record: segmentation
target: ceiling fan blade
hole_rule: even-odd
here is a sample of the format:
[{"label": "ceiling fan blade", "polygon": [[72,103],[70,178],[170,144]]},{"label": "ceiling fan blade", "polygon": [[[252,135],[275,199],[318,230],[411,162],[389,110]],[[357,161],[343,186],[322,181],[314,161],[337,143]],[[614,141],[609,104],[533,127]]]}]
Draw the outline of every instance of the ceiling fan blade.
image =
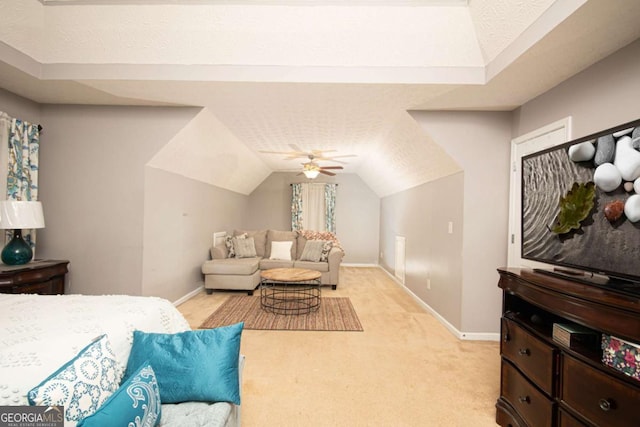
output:
[{"label": "ceiling fan blade", "polygon": [[323,158],[315,158],[315,160],[320,161],[326,161],[330,162],[343,164],[347,165],[349,163],[340,160],[336,160],[331,158],[327,158],[321,157]]},{"label": "ceiling fan blade", "polygon": [[292,152],[276,151],[258,150],[259,153],[270,154],[277,154],[290,155],[291,153]]},{"label": "ceiling fan blade", "polygon": [[294,152],[301,154],[308,155],[308,152],[303,150],[298,146],[295,144],[288,144]]},{"label": "ceiling fan blade", "polygon": [[[342,158],[349,157],[357,157],[357,155],[353,154],[349,154],[347,155],[340,155],[325,157],[328,159]],[[331,150],[334,151],[336,150]]]},{"label": "ceiling fan blade", "polygon": [[320,169],[338,169],[340,170],[345,169],[341,166],[321,166]]},{"label": "ceiling fan blade", "polygon": [[319,172],[323,174],[331,176],[335,176],[336,174],[332,172],[326,171],[322,169],[320,169]]}]

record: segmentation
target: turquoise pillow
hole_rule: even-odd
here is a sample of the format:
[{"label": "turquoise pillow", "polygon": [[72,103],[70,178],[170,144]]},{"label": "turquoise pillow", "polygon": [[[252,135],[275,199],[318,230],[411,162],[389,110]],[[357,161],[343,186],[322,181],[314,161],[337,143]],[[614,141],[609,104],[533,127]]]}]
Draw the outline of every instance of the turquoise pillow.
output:
[{"label": "turquoise pillow", "polygon": [[178,403],[188,401],[229,402],[240,405],[239,368],[240,341],[244,323],[237,324],[213,329],[187,331],[174,334],[147,333],[134,330],[132,347],[125,375],[127,379],[146,359],[152,365],[157,377],[162,403]]},{"label": "turquoise pillow", "polygon": [[37,386],[29,391],[27,397],[30,405],[47,406],[64,406],[66,419],[70,421],[78,421],[94,413],[117,389],[122,377],[122,371],[119,367],[107,336],[103,335],[84,348],[73,358]]},{"label": "turquoise pillow", "polygon": [[127,380],[123,382],[118,390],[92,415],[85,418],[77,424],[77,427],[100,427],[123,426],[134,426],[155,427],[160,423],[161,411],[161,403],[157,380],[151,365],[145,361]]}]

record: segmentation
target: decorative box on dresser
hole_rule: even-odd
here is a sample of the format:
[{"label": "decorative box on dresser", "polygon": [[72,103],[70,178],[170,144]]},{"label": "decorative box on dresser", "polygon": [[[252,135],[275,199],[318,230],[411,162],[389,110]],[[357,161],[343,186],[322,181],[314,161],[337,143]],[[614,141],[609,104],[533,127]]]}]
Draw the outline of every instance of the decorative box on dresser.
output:
[{"label": "decorative box on dresser", "polygon": [[503,291],[503,312],[501,322],[501,392],[496,405],[496,422],[503,427],[569,427],[640,426],[640,382],[602,363],[602,351],[598,341],[593,344],[572,344],[571,348],[552,340],[553,323],[574,324],[589,328],[600,337],[602,333],[640,344],[640,293],[616,291],[605,286],[596,286],[574,279],[527,269],[501,268],[499,286]]},{"label": "decorative box on dresser", "polygon": [[0,264],[0,293],[7,293],[16,294],[25,293],[49,295],[58,294],[64,294],[65,282],[65,277],[68,270],[69,261],[65,260],[36,260],[23,265],[8,265]]}]

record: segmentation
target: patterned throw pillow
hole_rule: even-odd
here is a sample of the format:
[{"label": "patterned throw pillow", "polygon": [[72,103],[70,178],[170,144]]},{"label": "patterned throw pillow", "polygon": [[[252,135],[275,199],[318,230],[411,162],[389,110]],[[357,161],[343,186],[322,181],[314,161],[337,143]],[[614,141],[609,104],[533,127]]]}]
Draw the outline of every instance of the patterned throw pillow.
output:
[{"label": "patterned throw pillow", "polygon": [[161,411],[161,404],[158,383],[154,372],[148,361],[141,365],[100,408],[97,412],[83,419],[76,427],[126,426],[155,427],[160,423]]},{"label": "patterned throw pillow", "polygon": [[322,262],[327,262],[329,253],[333,247],[333,243],[330,241],[325,241],[322,247],[322,250],[320,260]]},{"label": "patterned throw pillow", "polygon": [[228,252],[227,258],[234,258],[235,256],[235,252],[233,244],[233,237],[231,236],[226,236],[225,241],[225,245],[227,249],[227,254]]},{"label": "patterned throw pillow", "polygon": [[96,412],[101,405],[117,390],[123,374],[118,365],[107,336],[103,335],[80,351],[77,356],[68,362],[37,386],[28,392],[28,400],[30,405],[65,406],[65,418],[69,421],[78,421]]}]

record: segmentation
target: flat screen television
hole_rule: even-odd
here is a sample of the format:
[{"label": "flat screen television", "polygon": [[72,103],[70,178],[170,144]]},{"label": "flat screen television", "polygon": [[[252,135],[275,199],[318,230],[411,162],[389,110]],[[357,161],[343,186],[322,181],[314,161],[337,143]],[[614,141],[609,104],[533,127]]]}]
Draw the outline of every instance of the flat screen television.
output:
[{"label": "flat screen television", "polygon": [[[579,276],[596,285],[614,286],[624,292],[640,293],[640,221],[632,222],[624,213],[617,220],[613,214],[637,192],[640,185],[639,180],[634,191],[624,178],[616,188],[612,184],[603,185],[608,191],[588,183],[600,182],[601,175],[594,181],[596,166],[606,159],[606,146],[617,148],[622,139],[628,149],[632,141],[640,141],[640,119],[542,151],[522,157],[522,211],[521,226],[522,258],[562,267],[545,269],[552,275],[554,271]],[[588,156],[590,151],[600,151],[597,158]],[[582,142],[592,145],[594,150],[585,145],[579,146]],[[575,226],[567,231],[567,223]],[[605,216],[605,209],[609,205],[607,211],[609,219]],[[606,182],[612,181],[608,174]],[[579,186],[570,193],[575,184]],[[589,199],[593,205],[589,210]],[[609,204],[615,201],[621,201],[613,205]],[[617,162],[611,158],[612,165]]]}]

